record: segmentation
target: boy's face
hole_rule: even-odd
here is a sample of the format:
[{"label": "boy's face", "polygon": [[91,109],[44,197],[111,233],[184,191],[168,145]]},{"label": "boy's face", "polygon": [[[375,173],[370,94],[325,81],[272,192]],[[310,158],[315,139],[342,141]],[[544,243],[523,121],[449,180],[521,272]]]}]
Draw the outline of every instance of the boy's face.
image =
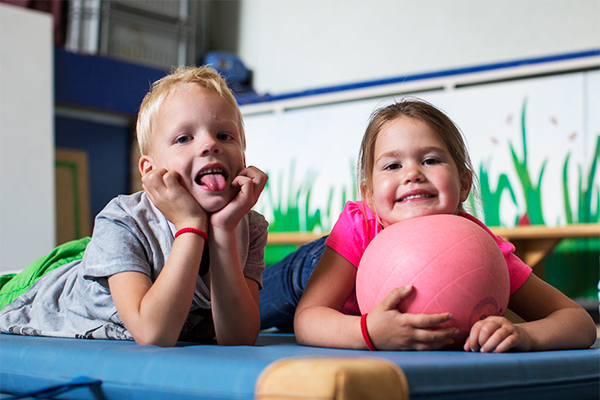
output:
[{"label": "boy's face", "polygon": [[[145,157],[151,169],[164,168],[169,171],[176,171],[181,177],[180,183],[188,190],[204,210],[210,213],[220,210],[237,195],[238,189],[231,187],[231,182],[245,166],[245,159],[240,140],[239,123],[236,108],[217,93],[204,88],[196,83],[170,91],[153,122],[153,137],[149,152]],[[150,169],[141,167],[143,175]]]}]

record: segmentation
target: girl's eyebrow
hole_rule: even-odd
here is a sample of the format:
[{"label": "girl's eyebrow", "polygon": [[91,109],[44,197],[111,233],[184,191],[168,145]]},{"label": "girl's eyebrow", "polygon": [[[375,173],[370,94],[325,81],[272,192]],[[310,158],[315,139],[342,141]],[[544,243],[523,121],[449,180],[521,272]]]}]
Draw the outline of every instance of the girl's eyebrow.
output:
[{"label": "girl's eyebrow", "polygon": [[387,158],[395,158],[399,156],[400,156],[401,153],[400,152],[396,150],[391,150],[393,151],[389,151],[382,154],[377,157],[376,162],[382,159]]},{"label": "girl's eyebrow", "polygon": [[[445,148],[438,146],[426,146],[428,147],[423,147],[419,149],[420,154],[421,153],[429,153],[433,152],[442,153],[448,153],[448,152]],[[393,158],[401,156],[403,154],[401,151],[397,150],[392,150],[382,154],[378,157],[377,157],[376,161],[378,161],[385,158]]]}]

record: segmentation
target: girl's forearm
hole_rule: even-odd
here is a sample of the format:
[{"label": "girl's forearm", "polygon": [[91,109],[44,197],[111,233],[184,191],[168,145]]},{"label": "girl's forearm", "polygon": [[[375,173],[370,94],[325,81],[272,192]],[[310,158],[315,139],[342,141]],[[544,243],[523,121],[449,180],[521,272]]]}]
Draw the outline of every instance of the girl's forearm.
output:
[{"label": "girl's forearm", "polygon": [[548,350],[589,348],[595,342],[597,334],[595,324],[589,314],[582,307],[573,307],[571,308],[564,308],[556,311],[542,319],[521,324],[520,327],[527,332],[531,339],[531,351],[541,351]]},{"label": "girl's forearm", "polygon": [[355,316],[345,315],[331,308],[316,306],[301,309],[297,311],[294,320],[294,327],[296,338],[299,344],[312,346],[338,348],[351,349],[367,349],[366,343],[361,332],[360,321],[360,317]]}]

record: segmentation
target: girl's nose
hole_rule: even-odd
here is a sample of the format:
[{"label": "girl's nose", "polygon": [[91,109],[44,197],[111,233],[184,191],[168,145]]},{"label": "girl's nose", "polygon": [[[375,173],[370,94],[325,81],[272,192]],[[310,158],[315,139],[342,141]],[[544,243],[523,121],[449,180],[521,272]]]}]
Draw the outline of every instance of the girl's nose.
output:
[{"label": "girl's nose", "polygon": [[416,166],[405,166],[404,169],[405,169],[404,174],[403,181],[404,179],[404,184],[419,183],[423,182],[425,178],[421,170]]}]

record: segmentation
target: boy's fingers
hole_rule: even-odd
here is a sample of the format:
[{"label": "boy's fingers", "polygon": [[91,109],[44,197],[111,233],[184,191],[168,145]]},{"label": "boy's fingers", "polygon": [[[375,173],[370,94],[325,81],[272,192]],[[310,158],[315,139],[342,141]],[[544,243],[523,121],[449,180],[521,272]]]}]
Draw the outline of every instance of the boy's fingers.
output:
[{"label": "boy's fingers", "polygon": [[166,187],[175,187],[180,186],[180,175],[175,171],[169,171],[164,174],[162,178],[165,183]]},{"label": "boy's fingers", "polygon": [[264,187],[268,179],[267,175],[259,169],[253,166],[251,166],[242,170],[237,176],[245,176],[249,178],[253,181],[255,185],[259,186],[260,185]]}]

